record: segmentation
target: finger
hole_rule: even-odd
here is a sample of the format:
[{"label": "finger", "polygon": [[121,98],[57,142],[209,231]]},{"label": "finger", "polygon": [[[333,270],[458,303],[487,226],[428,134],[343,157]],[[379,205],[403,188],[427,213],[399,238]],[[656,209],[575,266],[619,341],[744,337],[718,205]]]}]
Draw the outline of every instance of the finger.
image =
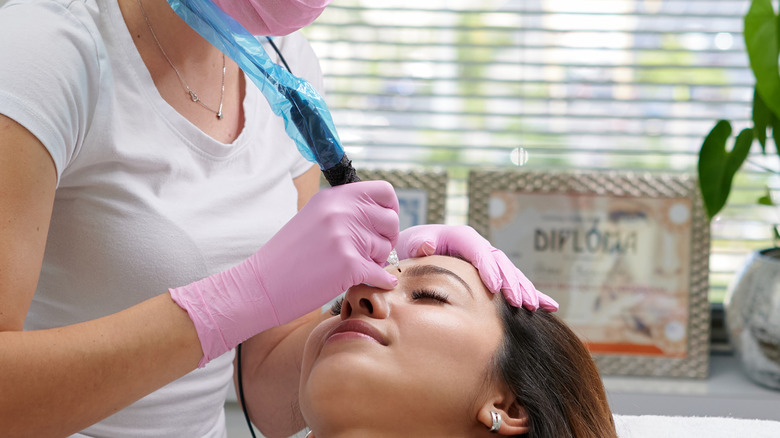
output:
[{"label": "finger", "polygon": [[390,241],[392,246],[398,241],[399,231],[399,217],[397,212],[391,209],[374,205],[366,208],[363,213],[369,222],[371,227],[368,231],[373,231],[377,237]]},{"label": "finger", "polygon": [[559,304],[552,298],[545,294],[538,292],[539,298],[540,307],[550,312],[556,312],[559,308]]},{"label": "finger", "polygon": [[504,283],[501,287],[505,294],[510,293],[516,302],[516,306],[522,306],[530,310],[536,310],[539,306],[539,300],[536,289],[532,282],[516,267],[502,251],[494,248],[492,254],[503,275]]},{"label": "finger", "polygon": [[531,310],[536,310],[536,308],[533,304],[528,293],[520,284],[519,279],[514,271],[513,267],[508,271],[505,266],[502,271],[502,275],[503,283],[501,287],[501,292],[510,304],[515,307],[525,307]]},{"label": "finger", "polygon": [[377,204],[385,208],[390,209],[398,213],[399,209],[399,204],[397,196],[392,185],[386,181],[380,180],[373,181],[365,181],[349,184],[349,186],[360,186],[364,193]]},{"label": "finger", "polygon": [[[406,229],[400,232],[395,248],[397,252],[399,259],[413,258],[433,254],[436,248],[435,234],[429,230],[433,230],[434,225],[418,225]],[[432,248],[430,250],[422,248]]]},{"label": "finger", "polygon": [[469,254],[462,254],[463,257],[473,265],[477,269],[484,284],[491,292],[496,293],[500,291],[503,281],[501,271],[494,257],[492,257],[489,251],[485,252],[476,252]]},{"label": "finger", "polygon": [[515,268],[515,273],[517,274],[518,282],[517,284],[523,297],[523,306],[530,310],[537,310],[540,304],[538,292],[530,280],[520,271]]},{"label": "finger", "polygon": [[369,243],[368,256],[372,261],[380,266],[386,266],[389,255],[393,247],[393,243],[384,238],[376,237]]},{"label": "finger", "polygon": [[436,247],[434,242],[430,241],[424,241],[417,249],[415,256],[420,257],[429,256],[435,254]]},{"label": "finger", "polygon": [[396,245],[397,252],[400,260],[401,259],[423,257],[436,254],[437,244],[436,246],[436,241],[429,236],[417,236],[411,239],[410,239],[403,243],[400,242],[400,236],[399,239],[399,244]]},{"label": "finger", "polygon": [[447,239],[441,239],[450,243],[446,246],[439,244],[436,250],[436,254],[445,254],[459,256],[465,259],[478,269],[484,284],[493,292],[498,292],[501,287],[502,281],[500,268],[492,255],[493,248],[488,241],[477,232],[471,226],[465,226],[447,227],[445,232],[449,235]]},{"label": "finger", "polygon": [[381,289],[390,290],[394,289],[398,284],[398,279],[377,264],[367,263],[365,270],[366,272],[365,279],[361,282],[369,284]]}]

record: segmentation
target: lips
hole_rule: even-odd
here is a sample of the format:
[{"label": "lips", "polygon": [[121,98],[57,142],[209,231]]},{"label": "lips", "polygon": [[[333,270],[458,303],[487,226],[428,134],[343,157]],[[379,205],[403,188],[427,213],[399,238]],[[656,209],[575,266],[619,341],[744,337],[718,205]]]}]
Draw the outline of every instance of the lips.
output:
[{"label": "lips", "polygon": [[[386,346],[387,342],[383,334],[372,325],[362,320],[347,320],[340,323],[329,332],[325,338],[325,342],[329,342],[335,335],[344,335],[343,338],[353,334],[356,337],[367,337],[372,339],[381,345]],[[343,336],[339,336],[340,339]]]}]

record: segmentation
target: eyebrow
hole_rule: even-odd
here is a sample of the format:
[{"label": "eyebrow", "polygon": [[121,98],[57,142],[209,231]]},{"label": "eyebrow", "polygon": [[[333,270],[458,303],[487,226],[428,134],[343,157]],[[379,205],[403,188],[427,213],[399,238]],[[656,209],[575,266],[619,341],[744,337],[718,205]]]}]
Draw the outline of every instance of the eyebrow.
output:
[{"label": "eyebrow", "polygon": [[446,275],[458,281],[467,291],[473,298],[473,292],[469,285],[459,276],[453,272],[445,268],[438,266],[425,264],[427,265],[417,265],[406,268],[403,272],[405,276],[420,277],[430,275]]}]

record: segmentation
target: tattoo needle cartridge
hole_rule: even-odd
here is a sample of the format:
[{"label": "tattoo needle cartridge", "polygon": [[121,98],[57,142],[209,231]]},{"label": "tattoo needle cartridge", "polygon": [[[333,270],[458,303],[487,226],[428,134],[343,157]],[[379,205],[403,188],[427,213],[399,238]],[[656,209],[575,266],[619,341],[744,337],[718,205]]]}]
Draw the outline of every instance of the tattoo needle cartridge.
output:
[{"label": "tattoo needle cartridge", "polygon": [[399,259],[397,253],[395,249],[392,249],[387,260],[387,263],[395,266],[399,273],[400,271],[401,273]]}]

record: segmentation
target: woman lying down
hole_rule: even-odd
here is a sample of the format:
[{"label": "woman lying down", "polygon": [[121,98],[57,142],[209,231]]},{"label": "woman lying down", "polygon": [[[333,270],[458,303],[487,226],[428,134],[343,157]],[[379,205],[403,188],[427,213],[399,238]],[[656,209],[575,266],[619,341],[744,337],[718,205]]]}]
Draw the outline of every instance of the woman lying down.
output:
[{"label": "woman lying down", "polygon": [[601,379],[588,351],[573,332],[554,315],[542,309],[534,312],[510,306],[501,294],[492,294],[485,288],[476,269],[470,263],[444,255],[402,260],[399,274],[394,266],[387,269],[398,276],[398,286],[390,292],[364,285],[352,287],[332,309],[333,316],[318,325],[309,336],[304,353],[299,391],[300,409],[312,437],[474,437],[498,435],[553,438],[580,437],[604,438],[617,436]]}]

